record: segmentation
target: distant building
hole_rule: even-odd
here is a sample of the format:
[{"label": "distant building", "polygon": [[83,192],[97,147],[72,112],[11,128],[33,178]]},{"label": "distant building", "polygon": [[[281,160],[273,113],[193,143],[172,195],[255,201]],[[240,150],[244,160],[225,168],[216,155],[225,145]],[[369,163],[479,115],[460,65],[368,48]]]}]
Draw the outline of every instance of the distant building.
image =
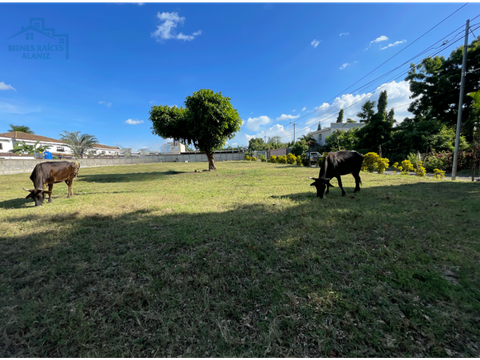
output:
[{"label": "distant building", "polygon": [[335,132],[339,130],[347,131],[353,128],[359,128],[364,127],[365,123],[354,122],[356,123],[331,123],[330,126],[319,130],[308,133],[307,135],[312,136],[320,146],[325,145],[325,139],[329,136]]},{"label": "distant building", "polygon": [[168,153],[179,154],[186,151],[185,145],[177,141],[172,141],[174,142],[166,142],[168,143],[162,145],[160,151],[160,153]]},{"label": "distant building", "polygon": [[[29,134],[18,131],[11,131],[13,132],[1,133],[0,136],[0,158],[6,159],[13,158],[20,156],[25,159],[34,157],[33,155],[21,154],[23,155],[12,153],[15,143],[24,143],[27,145],[33,145],[38,141],[38,146],[48,147],[48,151],[52,153],[53,156],[63,158],[73,158],[74,156],[72,150],[64,141],[33,134]],[[120,152],[119,148],[100,144],[96,144],[93,148],[88,150],[87,152],[95,156],[101,155],[110,156],[117,156]]]}]

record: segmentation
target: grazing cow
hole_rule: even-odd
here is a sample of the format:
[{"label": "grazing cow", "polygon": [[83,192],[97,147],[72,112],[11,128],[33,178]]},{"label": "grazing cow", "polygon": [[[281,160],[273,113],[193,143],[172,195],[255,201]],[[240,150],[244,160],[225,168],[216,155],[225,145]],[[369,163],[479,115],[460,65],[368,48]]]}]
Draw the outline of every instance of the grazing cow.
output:
[{"label": "grazing cow", "polygon": [[338,184],[342,191],[342,196],[346,195],[341,182],[341,175],[345,175],[351,173],[355,179],[356,185],[354,192],[360,191],[361,180],[359,174],[362,164],[364,156],[356,151],[340,151],[338,152],[328,153],[325,157],[323,165],[320,170],[319,179],[311,177],[309,178],[316,181],[310,185],[317,187],[317,197],[323,198],[325,187],[327,187],[326,194],[329,194],[329,187],[335,187],[329,182],[333,177],[337,177]]},{"label": "grazing cow", "polygon": [[[80,164],[76,161],[72,162],[66,161],[60,161],[56,162],[53,161],[49,162],[44,162],[36,165],[30,177],[34,185],[34,189],[30,190],[23,188],[23,190],[31,192],[25,199],[33,198],[35,202],[35,206],[42,206],[46,194],[50,195],[49,196],[48,204],[52,202],[51,198],[53,186],[54,183],[65,181],[68,186],[68,194],[67,198],[73,197],[73,188],[72,190],[73,179],[77,177]],[[43,189],[48,183],[48,191]]]}]

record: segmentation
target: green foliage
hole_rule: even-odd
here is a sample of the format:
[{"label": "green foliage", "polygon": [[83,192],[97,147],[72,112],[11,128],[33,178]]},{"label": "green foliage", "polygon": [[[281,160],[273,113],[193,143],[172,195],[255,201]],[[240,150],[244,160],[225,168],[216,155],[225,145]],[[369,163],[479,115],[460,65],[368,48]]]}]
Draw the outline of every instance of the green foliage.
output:
[{"label": "green foliage", "polygon": [[342,123],[343,121],[344,111],[343,107],[339,112],[336,122],[337,123]]},{"label": "green foliage", "polygon": [[82,134],[78,131],[68,132],[63,130],[64,134],[60,134],[61,139],[65,142],[67,146],[71,148],[74,154],[77,158],[81,159],[85,153],[95,145],[99,143],[95,136],[87,134]]},{"label": "green foliage", "polygon": [[[455,129],[457,120],[460,83],[464,45],[454,50],[448,58],[441,56],[430,57],[423,59],[419,65],[412,64],[406,80],[410,82],[411,97],[413,100],[408,109],[413,115],[416,122],[436,120],[450,128]],[[471,140],[473,124],[476,117],[475,98],[467,94],[477,92],[480,79],[480,71],[469,71],[465,85],[465,95],[463,99],[464,107],[462,113],[464,124],[463,131],[469,141]],[[480,39],[478,38],[472,41],[468,47],[467,62],[469,69],[476,69],[480,64]]]},{"label": "green foliage", "polygon": [[287,155],[286,162],[289,164],[295,164],[296,162],[296,156],[294,154],[290,153]]},{"label": "green foliage", "polygon": [[34,145],[28,145],[24,142],[17,142],[14,144],[14,148],[12,150],[13,153],[23,153],[31,155],[35,153],[36,152],[43,152],[49,148],[50,146],[37,146],[39,142],[38,140]]},{"label": "green foliage", "polygon": [[256,161],[259,160],[255,157],[251,157],[250,160],[252,161]]},{"label": "green foliage", "polygon": [[251,138],[249,141],[248,150],[253,151],[264,151],[266,147],[266,145],[263,139],[261,138]]},{"label": "green foliage", "polygon": [[327,151],[331,151],[333,152],[343,150],[352,150],[356,149],[359,141],[358,134],[359,128],[353,128],[346,131],[340,130],[336,131],[330,135],[325,139],[325,147]]},{"label": "green foliage", "polygon": [[152,133],[160,136],[164,138],[172,138],[177,141],[194,146],[205,153],[209,161],[209,170],[216,170],[213,152],[223,147],[228,139],[234,138],[236,132],[240,130],[241,122],[242,121],[237,111],[230,103],[230,98],[222,96],[220,92],[216,93],[208,89],[201,89],[185,99],[185,107],[153,106],[150,111],[150,119],[152,122]]},{"label": "green foliage", "polygon": [[20,125],[15,125],[9,124],[10,128],[8,131],[9,132],[16,131],[23,132],[29,134],[34,134],[34,133],[28,126]]},{"label": "green foliage", "polygon": [[430,156],[427,156],[425,159],[424,165],[427,171],[430,172],[434,172],[435,169],[446,170],[448,166],[448,162],[441,158],[434,155]]},{"label": "green foliage", "polygon": [[261,162],[266,162],[266,159],[264,155],[261,154],[259,155]]},{"label": "green foliage", "polygon": [[365,122],[365,126],[364,126],[358,130],[358,148],[366,150],[370,152],[374,151],[378,151],[380,144],[383,148],[390,141],[392,134],[393,125],[395,121],[393,109],[387,114],[387,91],[385,90],[380,93],[377,107],[377,111],[375,114],[373,110],[375,103],[374,101],[367,101],[362,107],[362,111],[356,115],[363,120],[360,121]]},{"label": "green foliage", "polygon": [[272,155],[269,160],[269,162],[273,163],[277,163],[277,156],[273,155]]},{"label": "green foliage", "polygon": [[407,157],[407,161],[408,159],[414,168],[416,167],[419,160],[418,159],[418,155],[414,153],[410,153]]},{"label": "green foliage", "polygon": [[291,152],[296,156],[300,156],[308,151],[308,145],[301,141],[297,141],[292,147]]},{"label": "green foliage", "polygon": [[246,154],[245,153],[244,158],[245,160],[250,161],[251,160],[251,156],[250,156]]}]

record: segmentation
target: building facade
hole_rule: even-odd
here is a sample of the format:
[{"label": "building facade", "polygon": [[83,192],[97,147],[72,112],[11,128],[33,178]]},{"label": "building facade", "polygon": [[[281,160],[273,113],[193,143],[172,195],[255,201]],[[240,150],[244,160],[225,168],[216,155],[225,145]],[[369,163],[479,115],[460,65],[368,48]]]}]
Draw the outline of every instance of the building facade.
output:
[{"label": "building facade", "polygon": [[[38,135],[15,131],[4,133],[0,133],[0,158],[6,159],[20,157],[25,158],[29,157],[34,158],[32,155],[11,153],[16,143],[23,143],[32,146],[38,141],[38,146],[48,147],[48,151],[52,153],[52,155],[58,158],[72,158],[74,157],[72,149],[63,141]],[[94,156],[117,156],[121,153],[119,148],[100,144],[96,144],[93,148],[88,150],[87,153]]]},{"label": "building facade", "polygon": [[317,143],[321,146],[325,145],[326,138],[335,132],[339,130],[347,131],[353,128],[360,128],[364,126],[364,123],[354,122],[356,123],[331,123],[329,127],[308,133],[308,135],[313,137]]}]

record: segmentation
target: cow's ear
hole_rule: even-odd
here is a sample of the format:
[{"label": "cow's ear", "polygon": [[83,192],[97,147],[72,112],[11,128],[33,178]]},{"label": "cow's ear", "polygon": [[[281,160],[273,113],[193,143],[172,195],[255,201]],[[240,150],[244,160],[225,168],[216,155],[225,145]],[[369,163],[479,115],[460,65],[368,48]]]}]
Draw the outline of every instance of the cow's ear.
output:
[{"label": "cow's ear", "polygon": [[33,195],[32,191],[29,195],[27,195],[25,199],[33,198],[32,197],[32,193]]}]

